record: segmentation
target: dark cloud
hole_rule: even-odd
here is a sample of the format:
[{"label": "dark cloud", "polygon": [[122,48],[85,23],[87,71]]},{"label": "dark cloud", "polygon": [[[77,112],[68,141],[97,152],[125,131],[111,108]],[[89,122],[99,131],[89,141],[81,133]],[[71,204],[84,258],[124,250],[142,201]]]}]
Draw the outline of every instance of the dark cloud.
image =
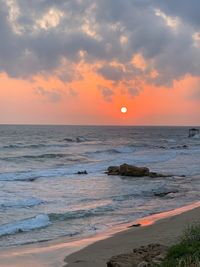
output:
[{"label": "dark cloud", "polygon": [[194,0],[190,1],[186,0],[175,0],[177,1],[171,0],[157,0],[153,2],[157,3],[156,4],[156,6],[158,6],[167,14],[171,16],[175,16],[180,18],[185,22],[187,22],[196,27],[199,28],[200,24],[200,18],[199,14],[200,6],[200,1],[198,0]]},{"label": "dark cloud", "polygon": [[105,78],[105,79],[113,81],[119,81],[123,79],[125,74],[122,67],[117,66],[105,65],[103,66],[98,69],[97,68],[97,72]]},{"label": "dark cloud", "polygon": [[106,87],[100,86],[99,85],[99,89],[101,92],[105,101],[110,102],[111,102],[114,95],[114,93],[112,89]]},{"label": "dark cloud", "polygon": [[[30,1],[20,0],[12,1],[0,0],[0,34],[1,38],[0,45],[0,72],[6,72],[9,76],[26,78],[38,74],[53,74],[65,82],[70,82],[74,79],[81,79],[81,75],[71,69],[78,63],[83,62],[93,65],[97,73],[106,79],[116,82],[131,80],[135,81],[142,80],[157,85],[166,85],[171,86],[174,80],[182,79],[185,75],[200,76],[200,43],[199,32],[200,18],[199,14],[200,0],[103,0],[99,1],[85,0],[46,0]],[[141,54],[146,62],[146,67],[142,70],[132,63],[132,58],[137,54]],[[158,73],[155,77],[151,75],[154,70]],[[96,62],[101,63],[101,67],[96,68]],[[111,61],[118,64],[112,66]],[[63,72],[58,72],[59,67]]]}]

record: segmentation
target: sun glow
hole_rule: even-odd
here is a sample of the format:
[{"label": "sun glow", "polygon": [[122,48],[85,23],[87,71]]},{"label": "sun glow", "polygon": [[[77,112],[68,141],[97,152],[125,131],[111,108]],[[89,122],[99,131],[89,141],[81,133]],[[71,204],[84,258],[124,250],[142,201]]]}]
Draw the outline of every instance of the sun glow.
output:
[{"label": "sun glow", "polygon": [[126,107],[121,107],[121,113],[125,114],[126,112],[127,114],[127,110],[128,111]]}]

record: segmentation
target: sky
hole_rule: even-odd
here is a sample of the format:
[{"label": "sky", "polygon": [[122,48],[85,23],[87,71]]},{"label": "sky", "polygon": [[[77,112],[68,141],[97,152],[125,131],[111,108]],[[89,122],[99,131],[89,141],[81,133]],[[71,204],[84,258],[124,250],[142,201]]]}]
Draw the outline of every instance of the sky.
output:
[{"label": "sky", "polygon": [[[200,0],[58,0],[0,0],[0,124],[71,124],[104,125],[200,125]],[[127,107],[128,112],[124,114],[120,112],[122,106]]]}]

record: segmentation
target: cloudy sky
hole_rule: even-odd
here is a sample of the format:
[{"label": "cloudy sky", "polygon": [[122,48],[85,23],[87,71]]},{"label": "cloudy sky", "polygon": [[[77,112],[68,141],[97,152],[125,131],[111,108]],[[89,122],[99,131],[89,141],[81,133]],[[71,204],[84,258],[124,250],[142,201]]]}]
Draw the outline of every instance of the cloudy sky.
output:
[{"label": "cloudy sky", "polygon": [[[200,125],[200,0],[58,0],[0,0],[0,123],[43,124],[100,124],[145,125]],[[123,105],[128,108],[127,114],[121,114],[120,109]]]}]

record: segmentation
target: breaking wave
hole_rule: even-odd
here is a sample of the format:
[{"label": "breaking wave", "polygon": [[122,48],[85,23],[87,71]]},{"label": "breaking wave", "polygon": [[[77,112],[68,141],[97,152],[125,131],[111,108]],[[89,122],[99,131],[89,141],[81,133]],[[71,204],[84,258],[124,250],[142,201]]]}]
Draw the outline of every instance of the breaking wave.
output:
[{"label": "breaking wave", "polygon": [[0,226],[0,236],[10,235],[12,234],[26,232],[37,229],[43,228],[48,226],[49,224],[50,226],[50,221],[48,215],[43,214],[30,218],[26,219],[11,223],[5,224]]}]

